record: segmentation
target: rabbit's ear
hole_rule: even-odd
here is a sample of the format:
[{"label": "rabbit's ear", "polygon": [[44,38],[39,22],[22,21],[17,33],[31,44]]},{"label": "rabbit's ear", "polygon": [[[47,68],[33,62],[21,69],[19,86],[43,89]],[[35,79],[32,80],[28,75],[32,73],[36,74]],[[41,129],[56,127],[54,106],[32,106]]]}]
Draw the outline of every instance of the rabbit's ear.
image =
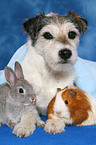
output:
[{"label": "rabbit's ear", "polygon": [[15,85],[17,80],[16,76],[13,70],[9,67],[5,67],[5,77],[7,81],[11,87]]},{"label": "rabbit's ear", "polygon": [[19,62],[16,61],[15,64],[15,71],[17,79],[24,79],[23,71],[21,66]]}]

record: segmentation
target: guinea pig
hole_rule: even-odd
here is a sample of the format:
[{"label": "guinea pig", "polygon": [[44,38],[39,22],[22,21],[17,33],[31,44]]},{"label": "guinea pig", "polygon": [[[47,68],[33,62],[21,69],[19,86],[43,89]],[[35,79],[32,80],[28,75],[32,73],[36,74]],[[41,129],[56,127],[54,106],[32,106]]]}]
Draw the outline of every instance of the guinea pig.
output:
[{"label": "guinea pig", "polygon": [[44,130],[49,133],[60,133],[64,131],[65,124],[66,125],[72,125],[81,126],[88,125],[92,125],[96,124],[96,99],[93,97],[88,93],[84,91],[77,87],[73,86],[68,86],[63,89],[57,89],[57,92],[55,96],[50,102],[47,109],[48,111],[48,120],[46,122]]}]

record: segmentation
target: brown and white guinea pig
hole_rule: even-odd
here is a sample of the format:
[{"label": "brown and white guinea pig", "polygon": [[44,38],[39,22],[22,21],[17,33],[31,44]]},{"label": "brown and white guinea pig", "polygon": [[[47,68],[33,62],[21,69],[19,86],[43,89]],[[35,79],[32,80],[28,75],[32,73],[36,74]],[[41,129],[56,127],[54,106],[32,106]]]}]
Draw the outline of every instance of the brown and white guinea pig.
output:
[{"label": "brown and white guinea pig", "polygon": [[[48,120],[46,122],[44,131],[51,133],[60,133],[64,131],[64,128],[66,124],[78,125],[82,126],[85,125],[91,125],[96,124],[96,99],[93,97],[88,93],[74,86],[70,86],[72,87],[67,87],[63,89],[57,89],[57,91],[56,95],[50,102],[48,106]],[[57,123],[56,121],[57,119]]]}]

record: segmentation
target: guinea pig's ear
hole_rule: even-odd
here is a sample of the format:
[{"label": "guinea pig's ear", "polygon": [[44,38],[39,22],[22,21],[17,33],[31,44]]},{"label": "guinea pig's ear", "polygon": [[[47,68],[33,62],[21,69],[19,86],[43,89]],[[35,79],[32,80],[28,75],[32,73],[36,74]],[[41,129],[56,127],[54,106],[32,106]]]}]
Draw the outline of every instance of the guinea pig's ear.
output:
[{"label": "guinea pig's ear", "polygon": [[70,91],[69,89],[69,93],[72,97],[76,97],[77,96],[77,92],[75,92],[75,91],[71,89]]},{"label": "guinea pig's ear", "polygon": [[64,89],[64,90],[67,89],[68,89],[68,87],[67,85]]},{"label": "guinea pig's ear", "polygon": [[57,92],[60,92],[61,90],[61,88],[57,88]]}]

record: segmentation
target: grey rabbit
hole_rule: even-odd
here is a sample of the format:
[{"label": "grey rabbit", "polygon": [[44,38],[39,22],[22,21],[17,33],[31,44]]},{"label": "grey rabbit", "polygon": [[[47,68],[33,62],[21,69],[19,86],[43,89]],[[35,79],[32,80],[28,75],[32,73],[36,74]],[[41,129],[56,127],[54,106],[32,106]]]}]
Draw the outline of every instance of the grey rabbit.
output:
[{"label": "grey rabbit", "polygon": [[5,71],[5,76],[7,83],[0,85],[0,125],[3,124],[5,124],[11,128],[13,128],[13,134],[19,137],[26,137],[32,134],[34,131],[36,127],[35,124],[37,124],[37,126],[43,126],[44,124],[44,123],[40,118],[35,106],[35,100],[36,102],[35,94],[32,87],[24,78],[23,71],[21,66],[20,63],[16,62],[15,63],[15,72],[9,67],[5,67],[4,73]]}]

